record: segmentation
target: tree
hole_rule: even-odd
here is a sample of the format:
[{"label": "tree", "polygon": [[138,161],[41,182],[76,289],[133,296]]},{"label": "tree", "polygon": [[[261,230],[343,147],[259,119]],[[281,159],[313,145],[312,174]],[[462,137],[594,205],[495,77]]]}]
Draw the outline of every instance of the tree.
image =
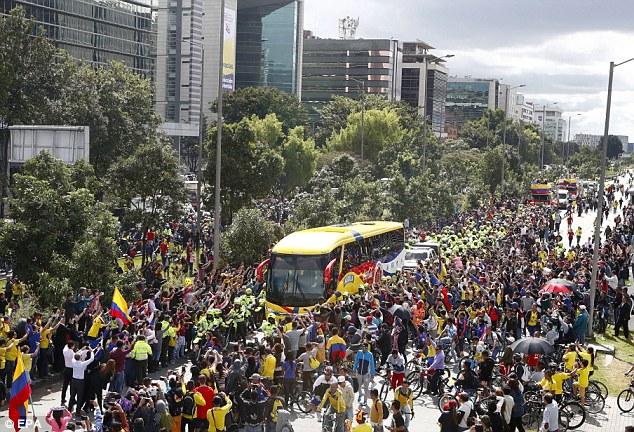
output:
[{"label": "tree", "polygon": [[483,160],[480,166],[480,176],[481,180],[487,187],[488,192],[493,195],[500,184],[501,180],[502,156],[501,146],[499,147],[493,148],[486,151],[483,156]]},{"label": "tree", "polygon": [[101,204],[96,203],[94,195],[78,181],[86,172],[85,166],[78,164],[70,167],[44,151],[25,163],[20,173],[14,176],[13,194],[10,200],[13,221],[0,224],[0,243],[4,257],[14,261],[14,275],[31,286],[41,306],[57,306],[65,294],[81,286],[96,287],[113,280],[115,274],[114,261],[116,254],[114,243],[117,225],[110,212]]},{"label": "tree", "polygon": [[[608,138],[607,159],[616,159],[624,152],[623,144],[617,136],[613,135],[609,135]],[[602,143],[600,147],[602,150],[604,141],[602,137]]]},{"label": "tree", "polygon": [[141,77],[130,70],[122,63],[114,62],[107,66],[95,69],[88,65],[82,65],[73,72],[65,89],[58,107],[59,116],[65,123],[75,125],[85,125],[90,127],[90,160],[98,177],[103,177],[110,166],[119,156],[131,154],[137,146],[148,140],[157,139],[158,116],[154,112],[152,84],[150,80]]},{"label": "tree", "polygon": [[[282,123],[284,132],[287,132],[294,127],[307,125],[308,121],[307,113],[298,98],[273,87],[246,87],[230,93],[225,93],[223,97],[223,117],[227,123],[238,123],[244,118],[250,117],[254,115],[260,118],[264,118],[269,114],[273,113]],[[217,104],[214,102],[213,111],[217,111]]]},{"label": "tree", "polygon": [[233,221],[230,227],[223,236],[223,255],[231,265],[238,265],[243,263],[248,265],[262,260],[266,255],[268,250],[275,241],[275,229],[274,224],[265,218],[259,210],[251,208],[243,208],[236,213]]},{"label": "tree", "polygon": [[285,192],[289,192],[298,187],[305,187],[315,171],[317,155],[314,140],[310,139],[304,139],[304,132],[303,127],[297,127],[290,130],[282,147],[281,153],[284,160],[284,173],[282,177],[282,187]]},{"label": "tree", "polygon": [[361,127],[361,119],[362,113],[354,113],[349,116],[348,121],[348,125],[338,133],[333,134],[328,141],[328,146],[330,149],[347,151],[359,155],[361,154],[361,135],[363,130],[364,157],[373,162],[377,160],[380,151],[400,141],[404,136],[405,132],[400,124],[400,119],[396,111],[387,108],[382,110],[370,110],[365,112],[363,129]]},{"label": "tree", "polygon": [[[284,160],[277,149],[257,139],[258,128],[257,122],[264,121],[253,117],[244,119],[237,123],[226,124],[223,128],[223,147],[221,165],[223,175],[221,194],[223,213],[223,220],[227,222],[231,220],[233,213],[252,200],[265,197],[278,183],[284,168]],[[216,143],[215,142],[216,130],[214,127],[208,135],[205,145],[208,155],[208,160],[215,160]],[[205,173],[205,179],[215,179],[215,164],[208,164]],[[214,184],[208,188],[211,197],[214,193]]]},{"label": "tree", "polygon": [[[24,9],[17,7],[7,15],[0,17],[0,118],[5,125],[30,124],[47,124],[54,118],[54,102],[59,98],[62,86],[58,63],[67,61],[67,56],[59,52],[49,40],[45,38],[42,29],[36,29],[34,22],[26,18]],[[34,33],[40,37],[32,37]]]},{"label": "tree", "polygon": [[145,262],[145,236],[148,229],[161,226],[164,221],[176,218],[181,212],[182,205],[185,201],[185,187],[178,171],[178,163],[173,151],[166,139],[151,139],[139,145],[130,155],[120,158],[109,169],[107,175],[107,182],[109,194],[108,198],[116,205],[124,209],[124,221],[127,225],[139,227],[143,230],[143,262]]}]

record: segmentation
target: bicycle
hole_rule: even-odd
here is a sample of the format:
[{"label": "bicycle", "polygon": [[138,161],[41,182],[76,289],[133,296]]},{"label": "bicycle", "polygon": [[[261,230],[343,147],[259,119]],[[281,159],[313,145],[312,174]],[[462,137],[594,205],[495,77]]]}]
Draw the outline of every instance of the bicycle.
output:
[{"label": "bicycle", "polygon": [[627,413],[631,412],[634,408],[634,380],[630,382],[629,387],[620,392],[617,398],[617,405],[623,413]]},{"label": "bicycle", "polygon": [[[562,395],[562,399],[559,405],[559,411],[565,415],[567,428],[571,430],[577,429],[585,423],[587,412],[586,408],[573,397],[571,393],[565,392]],[[529,391],[524,394],[524,397],[528,408],[529,404],[533,408],[538,407],[542,407],[542,390],[536,391]]]},{"label": "bicycle", "polygon": [[[526,428],[535,430],[539,428],[543,419],[543,411],[544,409],[541,397],[537,392],[528,392],[534,395],[525,395],[526,411],[527,411],[522,417],[522,425]],[[559,410],[559,432],[565,432],[569,429],[570,419],[568,412],[560,407]]]},{"label": "bicycle", "polygon": [[303,381],[296,381],[296,385],[295,392],[289,395],[289,402],[288,406],[289,410],[294,411],[292,406],[296,405],[300,411],[306,414],[312,412],[312,395],[310,392],[303,390]]}]

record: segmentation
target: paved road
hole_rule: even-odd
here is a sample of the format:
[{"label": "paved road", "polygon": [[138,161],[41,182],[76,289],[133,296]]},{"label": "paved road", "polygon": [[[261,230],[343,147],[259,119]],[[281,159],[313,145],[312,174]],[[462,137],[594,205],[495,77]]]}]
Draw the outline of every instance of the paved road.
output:
[{"label": "paved road", "polygon": [[[613,394],[607,401],[605,411],[588,419],[586,423],[577,431],[584,432],[622,432],[627,425],[634,425],[634,413],[626,414],[619,413]],[[436,400],[424,395],[423,398],[415,402],[415,416],[410,425],[409,431],[414,432],[422,431],[427,432],[439,430],[437,422],[440,413],[437,408]],[[47,385],[38,385],[33,395],[33,406],[38,418],[42,419],[40,430],[49,431],[50,427],[42,420],[50,408],[58,406],[61,400],[61,386],[59,382],[52,382]],[[317,422],[314,414],[293,415],[293,426],[297,432],[321,432],[321,424]],[[583,235],[582,242],[587,240],[593,233],[593,225],[595,217],[595,212],[588,212],[580,217],[574,216],[573,221],[573,231],[578,225],[582,227]],[[0,411],[0,431],[9,430],[5,425],[8,414],[6,410]],[[567,227],[564,220],[561,229],[562,238],[567,239]],[[608,219],[604,224],[603,230],[607,223],[612,223],[615,215],[612,211]],[[157,379],[166,372],[161,372],[152,376]],[[381,381],[378,377],[375,384],[380,385]],[[27,428],[24,430],[33,430],[33,428]],[[388,401],[392,399],[390,394]]]}]

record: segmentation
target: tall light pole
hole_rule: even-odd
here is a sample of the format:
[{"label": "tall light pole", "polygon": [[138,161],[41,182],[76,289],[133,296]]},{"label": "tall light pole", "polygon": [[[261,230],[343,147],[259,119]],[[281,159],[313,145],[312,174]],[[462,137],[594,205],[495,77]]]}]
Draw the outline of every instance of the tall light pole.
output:
[{"label": "tall light pole", "polygon": [[588,325],[590,338],[593,336],[593,317],[596,292],[598,268],[599,249],[601,244],[601,229],[603,216],[604,196],[606,169],[607,154],[609,131],[612,89],[614,68],[620,66],[629,62],[634,61],[634,57],[617,64],[610,62],[608,84],[607,100],[602,152],[600,180],[598,190],[598,203],[597,214],[595,220],[592,265],[592,269],[590,287],[590,301],[588,313],[589,313]]},{"label": "tall light pole", "polygon": [[223,111],[223,84],[224,62],[224,14],[225,0],[220,0],[220,24],[219,47],[218,74],[217,121],[217,135],[215,161],[215,176],[214,199],[214,217],[213,250],[214,258],[213,265],[213,269],[217,271],[220,258],[221,228],[221,171],[222,149]]},{"label": "tall light pole", "polygon": [[509,104],[508,103],[509,96],[510,91],[518,88],[522,88],[526,86],[525,84],[521,84],[513,87],[506,86],[505,97],[504,122],[503,120],[503,138],[502,155],[501,178],[501,195],[504,196],[505,172],[506,146],[507,117]]},{"label": "tall light pole", "polygon": [[[543,170],[544,166],[545,144],[545,124],[546,110],[547,104],[543,104],[542,123],[541,145],[541,154],[540,171]],[[558,102],[555,102],[551,104],[554,105],[558,104]]]},{"label": "tall light pole", "polygon": [[[188,41],[191,45],[199,47],[201,51],[201,70],[200,93],[200,101],[199,108],[200,112],[199,117],[199,142],[198,155],[197,172],[196,176],[197,180],[197,200],[196,223],[196,247],[197,255],[202,238],[201,237],[201,211],[202,201],[201,197],[202,179],[203,179],[202,172],[203,147],[204,139],[204,129],[203,100],[204,78],[205,51],[203,43],[194,41],[188,39],[184,41]],[[200,259],[198,255],[196,259]]]},{"label": "tall light pole", "polygon": [[[566,154],[566,160],[569,158],[570,148],[571,137],[570,139],[571,132],[571,123],[572,115],[569,115],[568,126],[568,140]],[[578,113],[573,116],[575,116],[580,116],[583,114]]]},{"label": "tall light pole", "polygon": [[366,95],[365,80],[360,80],[347,76],[346,80],[350,80],[355,82],[361,86],[359,89],[362,91],[361,104],[362,104],[361,121],[361,143],[360,156],[362,162],[364,159],[364,152],[365,130],[365,118],[364,120],[365,114],[365,93]]}]

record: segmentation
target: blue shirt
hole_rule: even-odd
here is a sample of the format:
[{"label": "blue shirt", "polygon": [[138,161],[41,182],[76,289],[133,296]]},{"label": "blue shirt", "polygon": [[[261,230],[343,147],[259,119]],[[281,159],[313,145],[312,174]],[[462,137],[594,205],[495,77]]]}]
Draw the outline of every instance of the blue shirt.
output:
[{"label": "blue shirt", "polygon": [[359,374],[364,375],[368,374],[375,375],[375,362],[374,357],[372,353],[368,351],[364,352],[362,351],[358,351],[354,363],[353,370],[357,371]]},{"label": "blue shirt", "polygon": [[296,377],[296,363],[293,361],[289,361],[287,360],[281,364],[284,372],[284,378],[287,379],[295,379]]}]

